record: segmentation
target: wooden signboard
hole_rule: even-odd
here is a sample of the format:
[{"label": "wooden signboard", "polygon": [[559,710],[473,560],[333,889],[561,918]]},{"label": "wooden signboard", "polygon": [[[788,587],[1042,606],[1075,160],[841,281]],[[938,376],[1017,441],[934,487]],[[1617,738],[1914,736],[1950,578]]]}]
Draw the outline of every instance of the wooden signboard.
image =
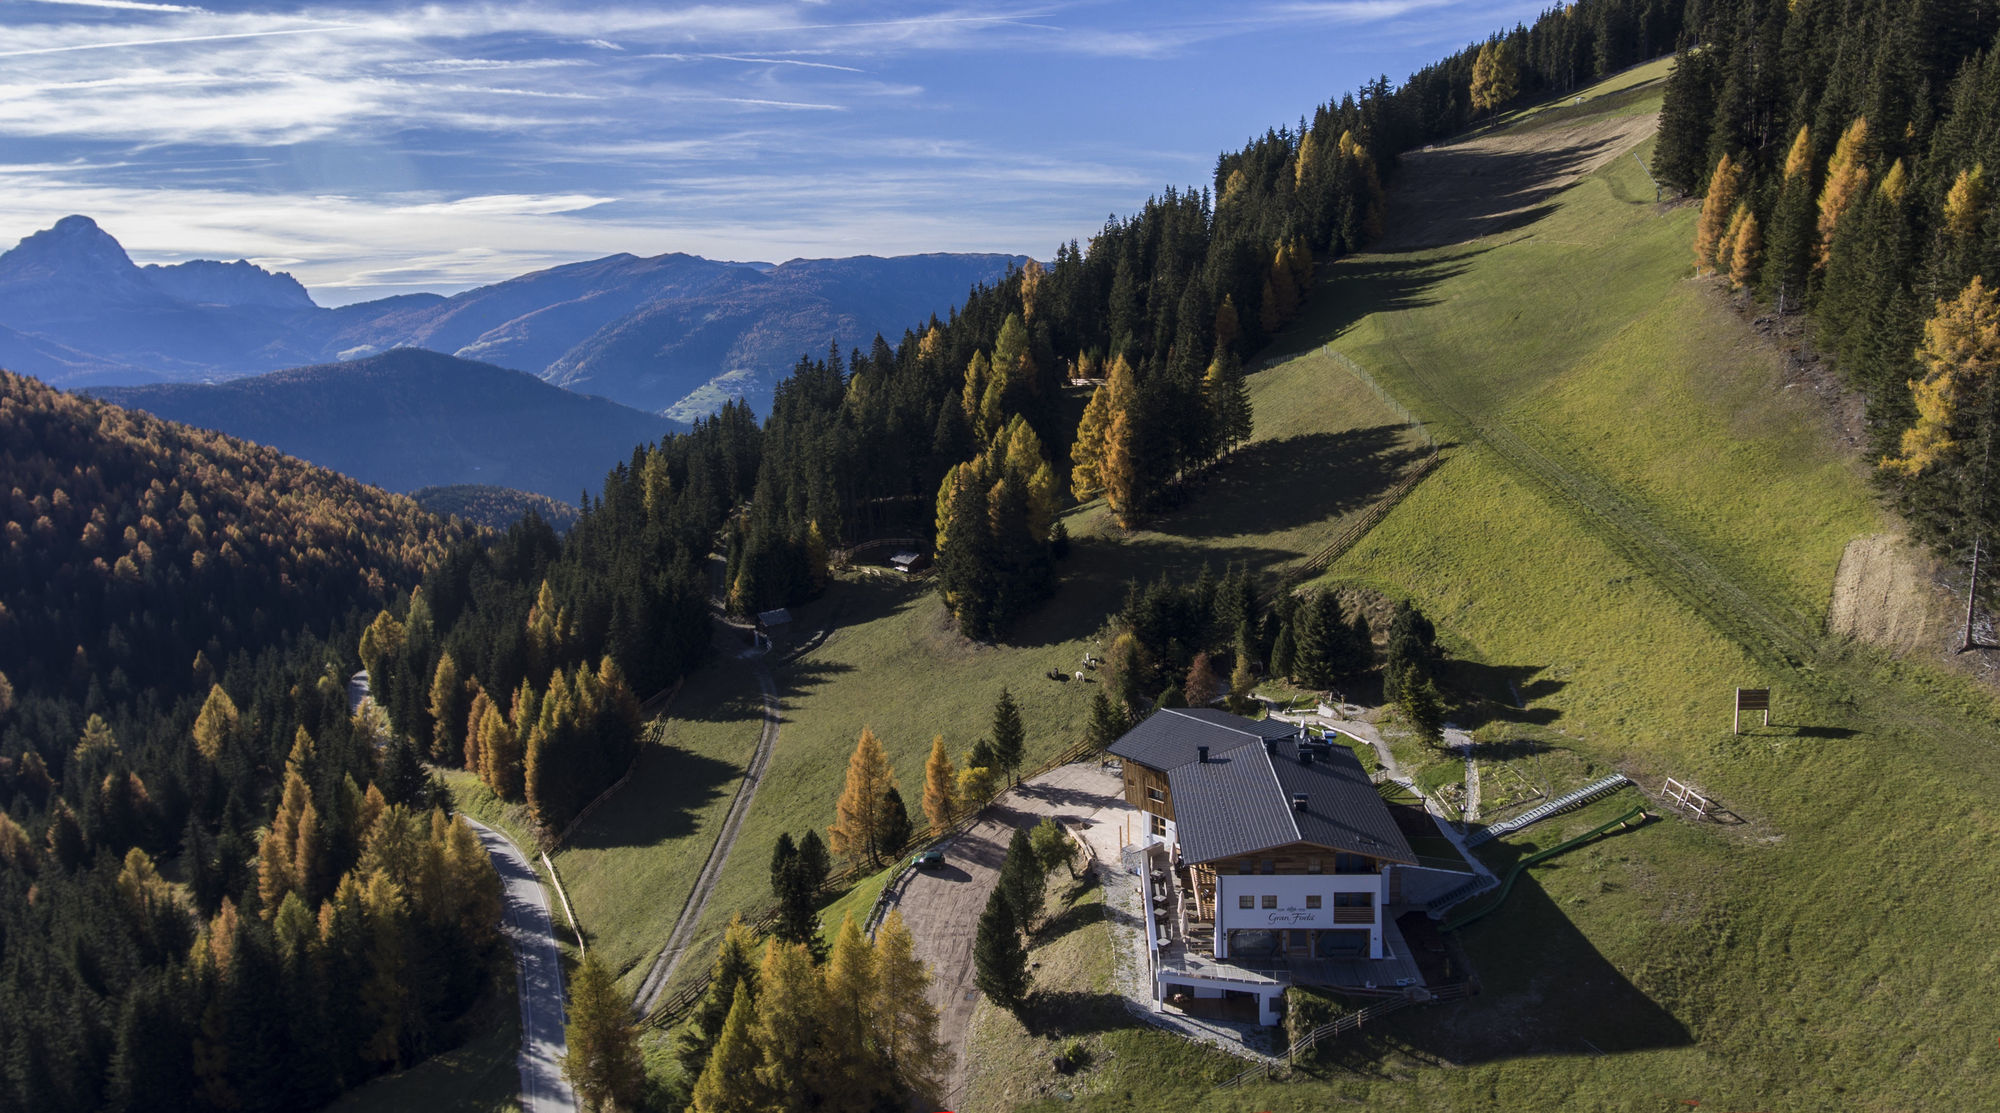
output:
[{"label": "wooden signboard", "polygon": [[1761,711],[1763,715],[1763,725],[1768,726],[1770,721],[1770,690],[1737,688],[1736,693],[1735,712],[1732,733],[1740,733],[1741,714],[1745,711]]}]

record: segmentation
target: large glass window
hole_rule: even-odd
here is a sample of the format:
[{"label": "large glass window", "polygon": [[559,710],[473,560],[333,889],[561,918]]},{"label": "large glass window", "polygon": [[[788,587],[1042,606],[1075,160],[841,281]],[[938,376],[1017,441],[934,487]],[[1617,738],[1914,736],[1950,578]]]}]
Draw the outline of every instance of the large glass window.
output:
[{"label": "large glass window", "polygon": [[1259,871],[1261,874],[1270,875],[1275,873],[1275,859],[1262,859],[1259,863]]},{"label": "large glass window", "polygon": [[1156,814],[1151,816],[1151,829],[1153,834],[1164,837],[1166,833],[1166,820],[1161,816]]},{"label": "large glass window", "polygon": [[1364,873],[1371,873],[1375,872],[1373,860],[1367,856],[1345,853],[1340,853],[1335,856],[1335,872],[1343,874]]}]

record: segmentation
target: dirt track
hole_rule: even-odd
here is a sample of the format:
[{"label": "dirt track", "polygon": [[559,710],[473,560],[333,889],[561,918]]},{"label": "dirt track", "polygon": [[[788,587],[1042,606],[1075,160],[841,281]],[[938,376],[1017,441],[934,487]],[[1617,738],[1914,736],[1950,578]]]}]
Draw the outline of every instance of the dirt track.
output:
[{"label": "dirt track", "polygon": [[967,1039],[978,992],[974,986],[973,947],[978,919],[995,884],[1012,832],[1051,815],[1074,827],[1105,808],[1124,808],[1119,779],[1093,763],[1062,766],[1014,788],[988,809],[980,822],[945,846],[946,864],[943,868],[911,873],[895,901],[914,936],[918,956],[932,967],[931,1001],[940,1011],[940,1037],[952,1049],[950,1070],[945,1080],[943,1108],[953,1108],[962,1097],[966,1074]]}]

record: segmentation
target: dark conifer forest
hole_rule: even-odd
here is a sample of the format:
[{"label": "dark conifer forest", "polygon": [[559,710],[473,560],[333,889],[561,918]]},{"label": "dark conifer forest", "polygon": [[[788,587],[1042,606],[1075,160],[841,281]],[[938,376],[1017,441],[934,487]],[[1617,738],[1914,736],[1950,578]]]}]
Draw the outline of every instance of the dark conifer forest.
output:
[{"label": "dark conifer forest", "polygon": [[1988,0],[1816,0],[1810,3],[1734,1],[1689,5],[1689,34],[1668,87],[1653,166],[1661,183],[1704,199],[1694,261],[1784,312],[1809,314],[1811,342],[1832,356],[1847,384],[1866,395],[1869,434],[1884,494],[1920,537],[1949,558],[1967,558],[1976,543],[1992,543],[2000,501],[1988,498],[1992,442],[2000,414],[1990,368],[2000,357],[1992,285],[2000,275],[2000,221],[1989,177],[2000,168],[2000,6]]}]

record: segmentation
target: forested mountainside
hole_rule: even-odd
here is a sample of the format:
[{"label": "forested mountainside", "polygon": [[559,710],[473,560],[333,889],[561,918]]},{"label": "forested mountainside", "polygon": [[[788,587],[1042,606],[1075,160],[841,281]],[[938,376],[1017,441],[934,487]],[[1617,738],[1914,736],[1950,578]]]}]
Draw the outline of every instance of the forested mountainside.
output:
[{"label": "forested mountainside", "polygon": [[2000,415],[1994,368],[2000,361],[1994,282],[2000,278],[2000,214],[1989,175],[2000,171],[2000,5],[1988,0],[1822,0],[1800,4],[1739,2],[1706,4],[1668,87],[1653,168],[1661,181],[1705,199],[1694,252],[1699,267],[1720,272],[1782,309],[1810,312],[1813,340],[1831,352],[1848,382],[1867,396],[1869,428],[1885,491],[1919,536],[1948,557],[1963,558],[2000,523],[2000,501],[1986,496],[1992,487],[1991,450]]},{"label": "forested mountainside", "polygon": [[584,492],[597,490],[607,470],[628,457],[632,448],[686,426],[600,398],[573,393],[522,372],[418,349],[400,349],[368,358],[294,369],[215,384],[166,384],[93,390],[95,396],[171,420],[250,439],[388,490],[404,492],[427,486],[478,484],[513,488],[572,503]]},{"label": "forested mountainside", "polygon": [[575,522],[578,512],[574,506],[540,495],[512,489],[479,484],[420,487],[409,496],[424,509],[441,517],[455,516],[470,524],[502,531],[533,512],[559,533],[566,532]]},{"label": "forested mountainside", "polygon": [[429,787],[408,744],[388,744],[348,714],[345,682],[368,606],[408,590],[466,534],[401,499],[262,447],[58,392],[34,380],[0,372],[0,486],[8,490],[0,581],[0,1108],[39,1110],[301,1108],[437,1048],[443,1029],[481,990],[496,946],[497,880],[471,830],[429,810]]}]

